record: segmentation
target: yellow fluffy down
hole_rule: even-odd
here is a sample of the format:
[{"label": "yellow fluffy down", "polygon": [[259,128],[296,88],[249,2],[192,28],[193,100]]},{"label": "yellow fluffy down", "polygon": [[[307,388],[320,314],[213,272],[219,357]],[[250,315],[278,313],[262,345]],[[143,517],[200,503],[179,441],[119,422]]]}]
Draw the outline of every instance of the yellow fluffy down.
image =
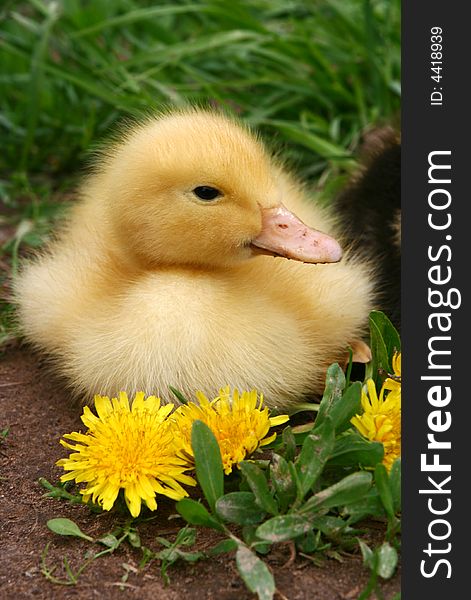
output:
[{"label": "yellow fluffy down", "polygon": [[[306,197],[302,188],[265,149],[261,142],[241,125],[219,114],[196,109],[160,115],[131,127],[97,159],[93,173],[82,183],[79,199],[56,238],[38,258],[24,265],[15,287],[19,318],[24,334],[40,351],[46,351],[80,397],[90,401],[95,394],[113,396],[121,390],[157,394],[166,402],[173,400],[169,385],[190,396],[194,388],[214,397],[222,380],[233,388],[262,390],[268,407],[282,410],[308,394],[322,393],[326,369],[333,361],[343,361],[349,347],[363,336],[372,302],[371,267],[345,253],[339,264],[309,264],[268,256],[253,256],[248,244],[261,230],[261,210],[283,204],[307,224],[335,236],[334,218]],[[223,195],[215,202],[203,202],[191,190],[201,185],[217,187]]]}]

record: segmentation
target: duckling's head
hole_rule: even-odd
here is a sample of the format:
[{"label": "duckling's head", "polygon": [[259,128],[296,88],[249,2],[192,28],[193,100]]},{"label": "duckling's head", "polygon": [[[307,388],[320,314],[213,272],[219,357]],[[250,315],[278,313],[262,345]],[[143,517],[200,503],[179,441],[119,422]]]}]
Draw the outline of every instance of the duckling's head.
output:
[{"label": "duckling's head", "polygon": [[129,129],[122,139],[106,152],[104,160],[97,170],[95,180],[105,207],[105,218],[117,243],[128,256],[146,268],[152,268],[164,264],[180,264],[218,267],[230,265],[253,256],[256,251],[311,262],[337,262],[341,256],[341,249],[333,238],[309,228],[283,206],[283,200],[277,178],[279,171],[260,141],[245,128],[227,117],[210,111],[188,110],[158,116]]}]

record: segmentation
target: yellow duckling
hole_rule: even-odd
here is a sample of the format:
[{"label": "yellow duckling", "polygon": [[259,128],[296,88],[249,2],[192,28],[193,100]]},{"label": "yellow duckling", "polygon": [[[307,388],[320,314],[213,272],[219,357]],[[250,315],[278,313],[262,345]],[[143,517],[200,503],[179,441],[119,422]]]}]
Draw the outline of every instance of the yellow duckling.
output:
[{"label": "yellow duckling", "polygon": [[82,184],[80,199],[54,242],[34,261],[25,265],[15,285],[20,322],[26,338],[53,358],[58,370],[68,377],[75,392],[86,400],[97,394],[112,395],[123,389],[132,394],[139,389],[175,401],[168,387],[172,385],[190,398],[197,389],[213,396],[222,385],[263,391],[268,406],[285,410],[308,394],[323,392],[326,368],[334,361],[343,361],[349,345],[363,351],[361,339],[371,306],[372,286],[369,266],[344,256],[337,241],[326,233],[334,231],[332,217],[304,197],[301,186],[269,155],[262,143],[241,125],[217,113],[193,109],[160,115],[130,129],[98,159],[93,174]]}]

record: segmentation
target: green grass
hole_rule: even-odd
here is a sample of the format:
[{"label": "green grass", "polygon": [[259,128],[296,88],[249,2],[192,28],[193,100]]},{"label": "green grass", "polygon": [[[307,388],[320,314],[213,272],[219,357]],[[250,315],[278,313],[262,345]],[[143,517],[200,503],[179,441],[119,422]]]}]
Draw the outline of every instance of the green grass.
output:
[{"label": "green grass", "polygon": [[[38,245],[49,229],[61,193],[83,169],[89,148],[107,134],[114,123],[124,117],[139,116],[167,104],[180,105],[190,102],[221,105],[235,111],[245,121],[256,127],[273,146],[280,150],[300,176],[321,187],[326,198],[332,195],[355,165],[352,155],[364,127],[396,117],[400,106],[400,0],[177,0],[153,2],[146,0],[66,0],[60,1],[32,0],[21,2],[10,0],[0,8],[0,133],[2,141],[0,160],[0,197],[6,208],[0,227],[8,233],[0,238],[0,259],[16,267],[18,252],[28,245]],[[8,297],[1,312],[5,317],[0,328],[0,340],[11,336]]]}]

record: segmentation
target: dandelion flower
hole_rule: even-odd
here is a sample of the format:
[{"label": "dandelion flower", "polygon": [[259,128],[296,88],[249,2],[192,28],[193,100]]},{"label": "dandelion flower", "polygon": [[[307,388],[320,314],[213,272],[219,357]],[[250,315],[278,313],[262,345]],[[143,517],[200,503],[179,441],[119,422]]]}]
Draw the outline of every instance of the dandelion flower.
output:
[{"label": "dandelion flower", "polygon": [[228,386],[220,391],[220,395],[211,401],[201,392],[196,393],[199,404],[191,402],[185,405],[178,407],[172,417],[176,425],[176,433],[180,436],[185,453],[192,457],[191,436],[192,425],[195,420],[201,420],[210,428],[218,441],[225,474],[232,473],[233,465],[238,463],[257,449],[272,442],[276,437],[276,432],[266,437],[271,427],[284,423],[290,418],[286,415],[270,417],[268,407],[263,407],[263,395],[258,396],[257,391],[253,390],[249,392],[245,391],[240,394],[238,390],[233,390],[232,397]]},{"label": "dandelion flower", "polygon": [[152,510],[157,509],[156,494],[162,494],[178,501],[189,493],[179,484],[195,485],[194,479],[183,472],[191,467],[179,454],[168,416],[174,406],[170,404],[161,407],[160,399],[152,396],[145,399],[142,392],[136,394],[131,407],[126,393],[120,391],[119,398],[95,396],[96,415],[86,406],[81,418],[88,430],[85,434],[76,432],[62,436],[76,444],[61,440],[63,446],[73,451],[68,457],[56,462],[68,472],[61,476],[61,481],[74,480],[78,483],[86,483],[86,487],[81,490],[86,503],[90,498],[105,510],[111,510],[121,488],[132,517],[139,516],[142,501]]},{"label": "dandelion flower", "polygon": [[401,352],[396,352],[393,356],[392,363],[394,374],[389,376],[385,381],[384,384],[385,389],[390,390],[401,390]]},{"label": "dandelion flower", "polygon": [[395,387],[384,396],[388,389],[384,383],[378,398],[373,379],[368,379],[367,384],[368,395],[362,391],[361,403],[364,411],[362,415],[357,415],[351,419],[352,423],[363,436],[369,440],[382,442],[384,447],[384,455],[383,462],[389,471],[395,459],[401,456],[401,386]]}]

